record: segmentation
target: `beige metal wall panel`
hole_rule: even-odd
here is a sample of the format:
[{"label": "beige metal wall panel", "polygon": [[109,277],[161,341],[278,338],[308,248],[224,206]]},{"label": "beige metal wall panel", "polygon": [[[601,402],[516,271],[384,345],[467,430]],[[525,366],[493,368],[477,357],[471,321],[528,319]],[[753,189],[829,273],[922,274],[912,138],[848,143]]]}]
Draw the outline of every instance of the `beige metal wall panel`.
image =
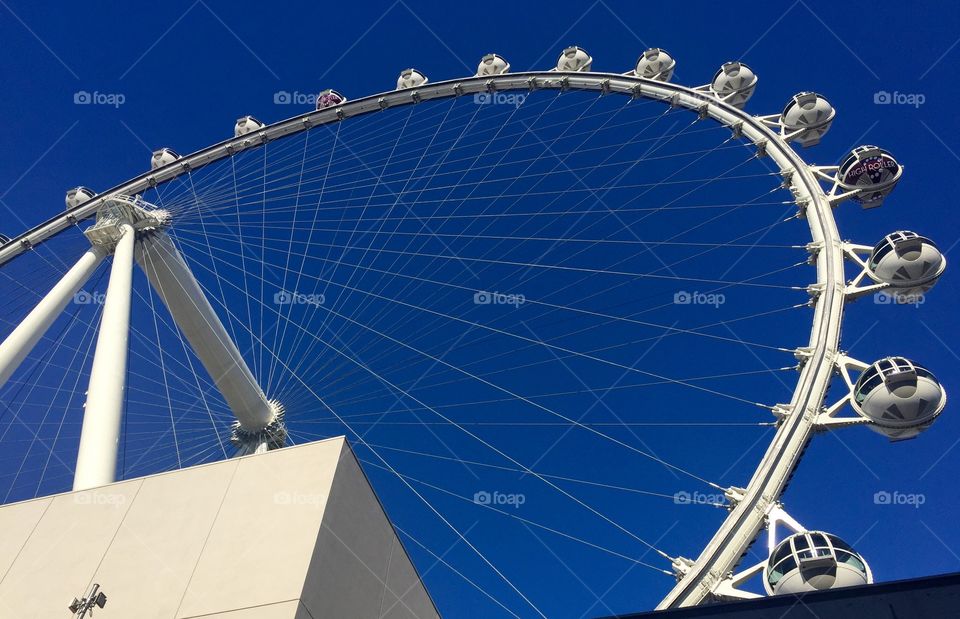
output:
[{"label": "beige metal wall panel", "polygon": [[101,584],[108,597],[109,609],[103,610],[104,619],[111,617],[136,617],[146,619],[169,619],[175,616],[207,538],[214,525],[224,497],[240,462],[236,460],[213,465],[190,468],[172,473],[145,478],[136,499],[123,520],[93,581]]},{"label": "beige metal wall panel", "polygon": [[193,575],[177,617],[182,618],[234,608],[246,608],[284,600],[299,599],[340,455],[345,445],[345,440],[336,439],[239,459],[239,465]]},{"label": "beige metal wall panel", "polygon": [[[30,533],[38,523],[43,514],[52,502],[53,498],[43,498],[14,504],[0,510],[0,565],[0,583],[7,573],[20,553],[28,538]],[[0,601],[0,608],[2,608],[2,601]]]},{"label": "beige metal wall panel", "polygon": [[75,596],[82,596],[91,583],[93,574],[101,561],[142,484],[142,480],[133,480],[84,491],[59,495],[55,497],[35,528],[30,532],[21,552],[0,583],[0,617],[12,619],[69,617],[66,607]]},{"label": "beige metal wall panel", "polygon": [[105,609],[96,611],[96,619],[299,619],[431,618],[439,616],[343,436],[337,438],[112,484],[100,488],[0,506],[0,619],[68,618],[71,599],[85,595],[92,583],[99,583],[108,600]]}]

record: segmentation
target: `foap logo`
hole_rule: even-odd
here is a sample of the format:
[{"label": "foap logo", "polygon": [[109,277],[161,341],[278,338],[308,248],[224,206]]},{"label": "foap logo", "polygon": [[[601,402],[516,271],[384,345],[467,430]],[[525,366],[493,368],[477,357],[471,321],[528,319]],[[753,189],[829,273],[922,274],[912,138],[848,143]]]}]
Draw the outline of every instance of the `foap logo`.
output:
[{"label": "foap logo", "polygon": [[104,492],[83,492],[74,494],[74,503],[81,505],[104,505],[118,508],[126,503],[126,496],[121,494]]},{"label": "foap logo", "polygon": [[283,491],[279,491],[274,494],[274,503],[278,505],[291,506],[302,506],[315,508],[319,509],[323,505],[325,498],[323,494],[307,493],[302,493]]},{"label": "foap logo", "polygon": [[924,494],[918,493],[904,493],[897,491],[887,491],[883,490],[875,493],[873,497],[874,504],[879,505],[900,505],[911,506],[917,509],[926,502],[926,498]]},{"label": "foap logo", "polygon": [[285,291],[281,290],[274,294],[274,304],[279,305],[304,305],[321,306],[325,304],[325,295],[316,293],[305,294],[297,292]]},{"label": "foap logo", "polygon": [[675,293],[673,297],[673,303],[679,305],[708,305],[716,308],[724,304],[726,299],[724,294],[720,293],[704,293],[696,291],[690,292],[681,290]]},{"label": "foap logo", "polygon": [[479,291],[473,295],[474,304],[479,305],[509,305],[516,308],[525,303],[525,296],[521,294],[509,294],[497,292]]},{"label": "foap logo", "polygon": [[97,292],[91,293],[85,290],[81,290],[73,295],[73,303],[79,305],[103,305],[107,296],[102,292]]},{"label": "foap logo", "polygon": [[125,95],[121,93],[102,93],[98,91],[90,92],[83,90],[74,93],[73,98],[74,105],[104,105],[111,106],[118,108],[125,103],[126,99]]},{"label": "foap logo", "polygon": [[673,495],[674,503],[680,505],[722,505],[726,504],[726,498],[724,494],[720,493],[704,493],[697,491],[693,492],[679,491]]},{"label": "foap logo", "polygon": [[496,491],[491,492],[487,491],[479,491],[474,494],[473,500],[475,504],[490,506],[510,506],[518,508],[525,503],[525,495],[514,493],[503,493]]},{"label": "foap logo", "polygon": [[316,106],[318,94],[314,93],[302,93],[298,91],[288,92],[290,91],[276,91],[273,96],[273,103],[279,105],[287,105]]},{"label": "foap logo", "polygon": [[511,105],[515,107],[520,107],[524,102],[527,95],[522,93],[511,93],[488,92],[484,93],[476,93],[474,96],[474,103],[478,105]]},{"label": "foap logo", "polygon": [[882,291],[874,294],[873,301],[875,304],[882,305],[896,304],[901,305],[912,305],[916,308],[925,303],[925,297],[922,293],[912,294],[905,294],[887,291]]},{"label": "foap logo", "polygon": [[902,93],[898,91],[890,92],[882,90],[874,93],[873,98],[874,104],[881,105],[909,105],[918,108],[925,103],[926,99],[925,95],[921,93]]}]

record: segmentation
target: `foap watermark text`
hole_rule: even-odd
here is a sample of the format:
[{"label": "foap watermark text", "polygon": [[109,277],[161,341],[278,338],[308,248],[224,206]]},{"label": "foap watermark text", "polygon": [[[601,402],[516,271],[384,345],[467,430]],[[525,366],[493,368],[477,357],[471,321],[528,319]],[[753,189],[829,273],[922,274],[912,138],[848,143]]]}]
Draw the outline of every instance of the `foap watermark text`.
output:
[{"label": "foap watermark text", "polygon": [[273,98],[274,104],[281,105],[286,105],[315,106],[319,95],[315,93],[304,93],[297,91],[290,92],[281,90],[274,93]]},{"label": "foap watermark text", "polygon": [[517,508],[524,504],[526,500],[524,494],[510,493],[502,493],[498,491],[488,492],[490,491],[479,491],[474,494],[473,500],[475,504],[491,506],[510,506]]},{"label": "foap watermark text", "polygon": [[321,306],[325,304],[325,294],[313,293],[308,294],[292,291],[285,291],[281,290],[274,294],[274,303],[277,305],[306,305]]},{"label": "foap watermark text", "polygon": [[720,493],[704,493],[697,491],[693,492],[683,491],[678,491],[673,495],[674,503],[680,505],[696,504],[699,505],[723,505],[727,502],[724,494]]},{"label": "foap watermark text", "polygon": [[510,294],[497,292],[479,291],[473,295],[474,303],[478,305],[509,305],[516,308],[525,303],[525,296],[521,294]]},{"label": "foap watermark text", "polygon": [[106,298],[106,294],[103,292],[89,292],[84,290],[80,290],[73,295],[73,303],[79,305],[104,305]]},{"label": "foap watermark text", "polygon": [[98,91],[89,92],[84,90],[74,92],[73,101],[75,105],[102,105],[111,106],[118,108],[125,103],[126,99],[125,95],[121,93],[102,93]]},{"label": "foap watermark text", "polygon": [[318,508],[325,504],[326,497],[322,494],[310,493],[302,493],[283,491],[279,491],[274,494],[274,503],[278,505],[303,506]]},{"label": "foap watermark text", "polygon": [[691,292],[682,290],[675,293],[673,297],[673,303],[679,305],[708,305],[716,308],[725,303],[726,299],[725,295],[721,293],[704,293],[696,291]]},{"label": "foap watermark text", "polygon": [[913,294],[906,294],[889,291],[882,291],[874,294],[873,299],[874,303],[880,305],[887,305],[891,304],[904,305],[911,305],[918,307],[925,303],[925,296],[919,293]]},{"label": "foap watermark text", "polygon": [[874,93],[873,98],[874,104],[881,105],[906,105],[918,108],[926,102],[926,96],[922,93],[902,93],[898,91],[890,92],[883,90]]},{"label": "foap watermark text", "polygon": [[877,505],[886,505],[911,506],[918,509],[926,502],[926,498],[924,494],[918,493],[905,493],[897,491],[889,491],[884,490],[876,492],[873,496],[873,502]]},{"label": "foap watermark text", "polygon": [[522,93],[511,93],[490,92],[486,93],[478,93],[474,94],[474,103],[480,105],[511,105],[515,107],[521,106],[524,102],[527,95]]},{"label": "foap watermark text", "polygon": [[127,497],[123,494],[104,492],[83,492],[74,494],[74,503],[82,505],[104,505],[111,506],[115,508],[119,508],[126,503]]}]

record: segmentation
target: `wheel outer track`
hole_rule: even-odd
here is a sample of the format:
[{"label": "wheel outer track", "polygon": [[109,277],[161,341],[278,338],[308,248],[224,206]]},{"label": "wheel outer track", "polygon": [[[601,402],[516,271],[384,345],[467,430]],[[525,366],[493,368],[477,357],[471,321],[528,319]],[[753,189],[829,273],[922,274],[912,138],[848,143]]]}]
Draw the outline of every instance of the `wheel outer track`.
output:
[{"label": "wheel outer track", "polygon": [[820,290],[814,301],[814,315],[807,358],[790,402],[790,413],[783,420],[746,489],[745,496],[732,510],[691,567],[659,605],[660,609],[695,605],[709,599],[721,580],[734,569],[765,524],[767,510],[780,498],[815,429],[815,416],[822,406],[835,365],[845,298],[843,291],[843,255],[831,205],[805,161],[777,133],[750,114],[717,100],[707,91],[616,73],[551,72],[512,73],[491,77],[474,77],[427,84],[417,88],[387,92],[301,115],[267,126],[257,133],[223,141],[124,183],[18,236],[0,250],[0,265],[74,224],[95,215],[102,202],[116,195],[133,195],[244,150],[321,125],[398,106],[483,92],[551,89],[592,90],[660,101],[701,112],[727,126],[739,126],[743,136],[755,143],[765,143],[766,152],[781,171],[793,173],[789,181],[798,203],[803,205],[813,242],[820,247],[816,255],[817,282]]}]

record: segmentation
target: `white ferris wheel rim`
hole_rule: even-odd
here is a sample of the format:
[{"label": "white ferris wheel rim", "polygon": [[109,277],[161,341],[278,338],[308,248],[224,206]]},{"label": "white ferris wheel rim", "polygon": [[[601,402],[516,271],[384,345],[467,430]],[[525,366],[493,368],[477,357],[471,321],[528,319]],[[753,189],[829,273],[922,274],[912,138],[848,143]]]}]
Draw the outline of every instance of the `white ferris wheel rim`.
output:
[{"label": "white ferris wheel rim", "polygon": [[757,117],[725,102],[708,91],[631,75],[594,72],[567,72],[554,70],[479,76],[430,83],[368,96],[270,124],[252,133],[219,142],[114,187],[17,236],[0,248],[0,266],[79,222],[94,217],[101,206],[116,196],[136,195],[235,154],[320,126],[394,107],[495,91],[563,90],[596,91],[658,101],[695,112],[732,129],[758,147],[778,166],[809,226],[817,275],[812,303],[814,311],[809,341],[793,394],[771,442],[748,484],[738,490],[729,513],[695,561],[674,563],[680,580],[658,605],[658,609],[694,605],[706,600],[736,566],[764,527],[767,512],[779,501],[817,426],[817,413],[821,410],[837,361],[845,298],[844,252],[830,201],[813,170],[784,137]]}]

